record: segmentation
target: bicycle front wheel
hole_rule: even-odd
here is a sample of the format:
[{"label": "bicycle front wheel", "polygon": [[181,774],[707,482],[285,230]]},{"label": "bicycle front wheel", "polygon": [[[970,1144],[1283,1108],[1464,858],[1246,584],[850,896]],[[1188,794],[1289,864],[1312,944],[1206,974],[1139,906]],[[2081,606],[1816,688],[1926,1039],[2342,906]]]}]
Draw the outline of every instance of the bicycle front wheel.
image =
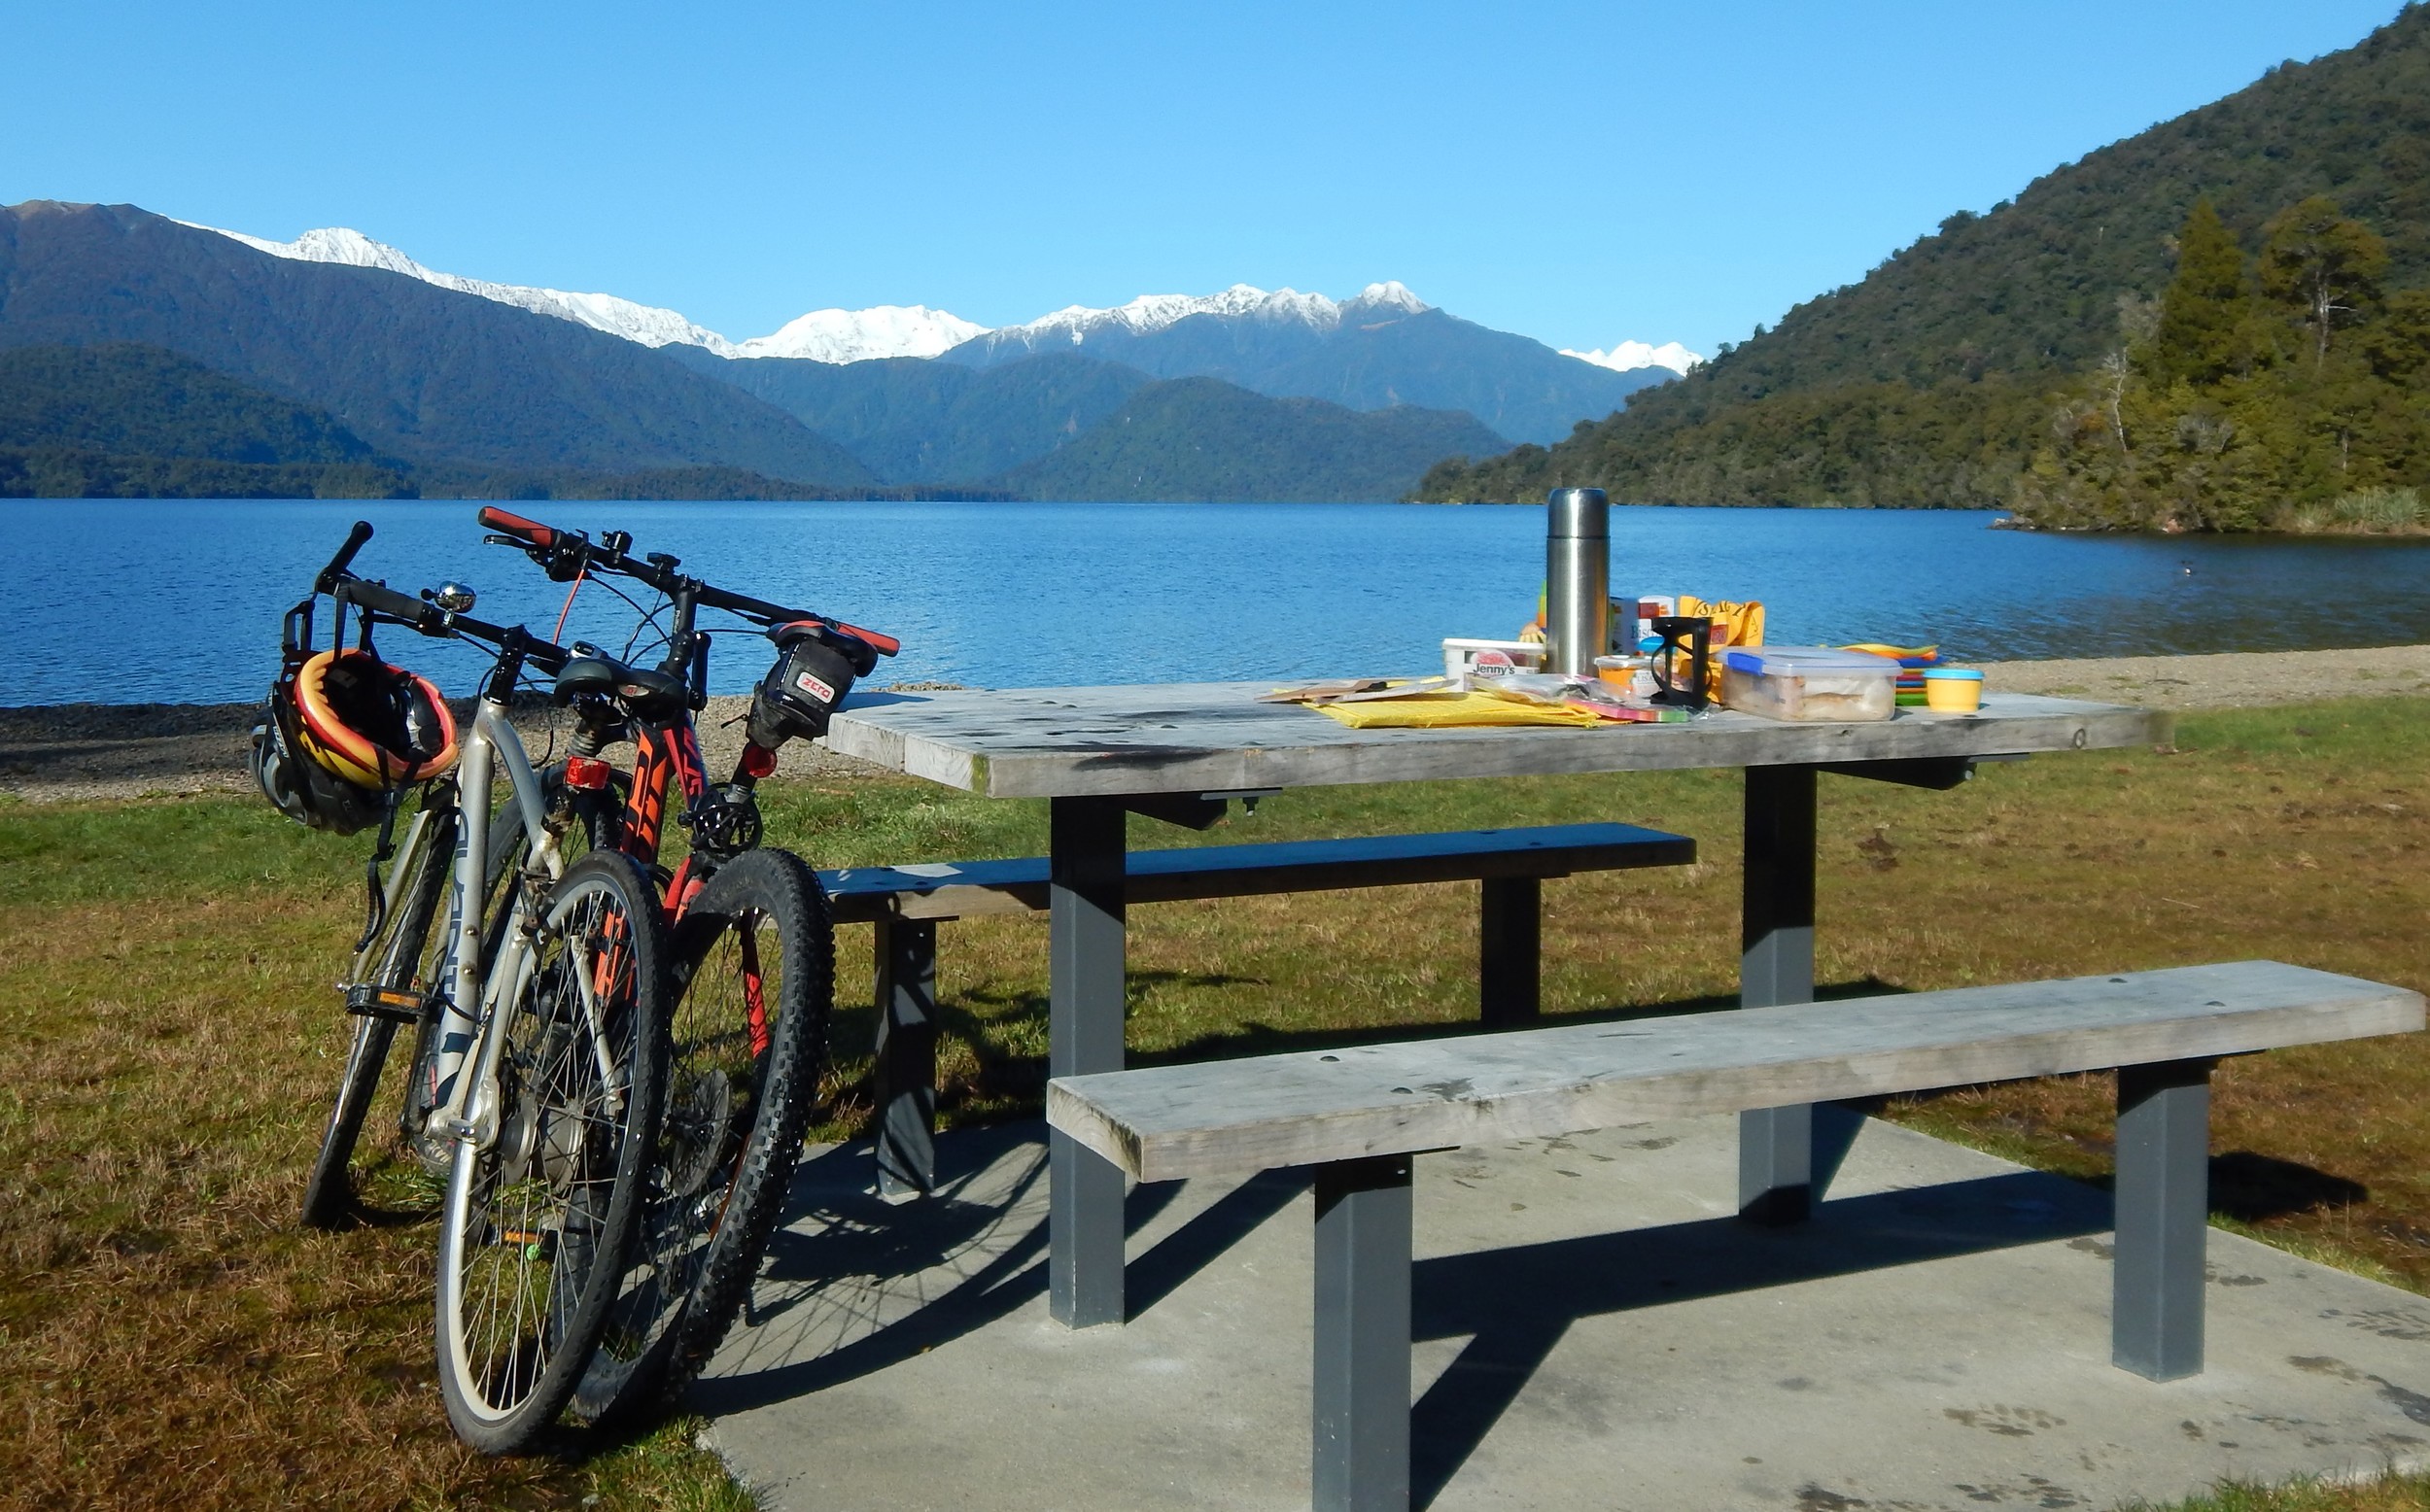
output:
[{"label": "bicycle front wheel", "polygon": [[655,898],[632,862],[614,853],[594,853],[572,865],[549,894],[529,975],[485,1033],[503,1036],[493,1107],[481,1138],[460,1140],[450,1175],[441,1244],[436,1314],[439,1378],[451,1424],[464,1442],[490,1454],[513,1453],[529,1447],[558,1415],[579,1381],[630,1252],[663,1086],[666,944]]},{"label": "bicycle front wheel", "polygon": [[744,853],[714,873],[673,930],[675,985],[664,1114],[635,1256],[574,1400],[573,1415],[591,1422],[620,1416],[680,1392],[712,1357],[743,1304],[788,1187],[822,1066],[833,988],[832,927],[825,897],[812,870],[786,851],[763,849]]}]

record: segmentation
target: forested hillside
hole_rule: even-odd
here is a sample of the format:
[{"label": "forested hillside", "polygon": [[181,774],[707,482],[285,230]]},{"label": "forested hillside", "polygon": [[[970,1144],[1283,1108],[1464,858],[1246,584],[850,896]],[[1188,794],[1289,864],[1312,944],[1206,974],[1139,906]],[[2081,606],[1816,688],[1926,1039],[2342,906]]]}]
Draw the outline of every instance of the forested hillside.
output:
[{"label": "forested hillside", "polygon": [[730,360],[688,348],[677,356],[688,364],[783,409],[814,430],[849,449],[874,475],[886,482],[966,487],[1045,456],[1096,425],[1152,379],[1134,369],[1074,352],[1049,353],[1006,365],[983,367],[913,358],[876,360],[841,364],[795,359]]},{"label": "forested hillside", "polygon": [[2008,506],[2082,375],[2124,355],[2175,270],[2178,233],[2198,200],[2207,199],[2232,241],[2250,258],[2261,255],[2273,219],[2318,195],[2379,239],[2385,257],[2376,286],[2380,297],[2430,285],[2430,10],[2415,3],[2357,47],[2308,64],[2283,64],[2244,90],[2055,170],[1982,217],[1961,212],[1855,284],[1818,296],[1679,382],[1633,396],[1628,410],[1546,448],[1526,447],[1476,463],[1455,458],[1431,471],[1415,497],[1431,499],[1533,499],[1554,485],[1599,484],[1623,498],[1653,502]]},{"label": "forested hillside", "polygon": [[130,343],[88,348],[57,347],[0,349],[0,496],[261,497],[387,497],[408,490],[401,464],[380,456],[327,413],[238,383],[172,353]]},{"label": "forested hillside", "polygon": [[1407,407],[1363,412],[1308,398],[1270,398],[1211,378],[1191,378],[1153,383],[1066,447],[1002,476],[998,485],[1020,497],[1059,500],[1324,502],[1391,500],[1405,491],[1430,459],[1450,450],[1478,450],[1500,439],[1470,414]]}]

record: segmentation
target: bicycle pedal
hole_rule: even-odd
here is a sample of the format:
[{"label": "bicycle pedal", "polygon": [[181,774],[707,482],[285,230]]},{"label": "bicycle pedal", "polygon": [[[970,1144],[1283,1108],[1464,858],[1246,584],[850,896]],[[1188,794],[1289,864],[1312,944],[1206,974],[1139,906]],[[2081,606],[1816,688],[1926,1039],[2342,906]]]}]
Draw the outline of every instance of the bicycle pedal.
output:
[{"label": "bicycle pedal", "polygon": [[421,992],[410,989],[385,988],[368,982],[349,984],[344,990],[345,1007],[348,1014],[388,1019],[401,1023],[418,1023],[423,1016],[425,999]]}]

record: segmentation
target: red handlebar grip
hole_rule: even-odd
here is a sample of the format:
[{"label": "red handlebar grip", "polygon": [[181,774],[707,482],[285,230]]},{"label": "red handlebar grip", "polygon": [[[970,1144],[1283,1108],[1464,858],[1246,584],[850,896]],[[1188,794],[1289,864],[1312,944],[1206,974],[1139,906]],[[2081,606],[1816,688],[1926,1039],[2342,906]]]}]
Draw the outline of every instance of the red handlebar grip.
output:
[{"label": "red handlebar grip", "polygon": [[832,622],[836,628],[862,639],[884,655],[892,656],[899,652],[901,644],[896,637],[842,622]]},{"label": "red handlebar grip", "polygon": [[493,506],[483,506],[478,513],[478,522],[492,529],[523,537],[538,548],[553,547],[555,533],[551,528]]}]

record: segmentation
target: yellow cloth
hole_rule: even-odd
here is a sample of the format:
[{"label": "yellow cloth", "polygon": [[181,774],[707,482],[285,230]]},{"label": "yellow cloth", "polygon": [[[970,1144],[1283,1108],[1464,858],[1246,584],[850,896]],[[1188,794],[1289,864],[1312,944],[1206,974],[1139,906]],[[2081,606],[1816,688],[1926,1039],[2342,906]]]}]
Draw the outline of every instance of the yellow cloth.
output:
[{"label": "yellow cloth", "polygon": [[1930,659],[1937,654],[1937,645],[1910,647],[1894,646],[1883,643],[1853,643],[1838,648],[1845,650],[1866,653],[1902,661],[1909,659]]},{"label": "yellow cloth", "polygon": [[1593,714],[1580,709],[1521,701],[1483,692],[1420,694],[1406,698],[1317,705],[1319,711],[1351,728],[1442,728],[1507,726],[1592,726],[1604,723]]}]

